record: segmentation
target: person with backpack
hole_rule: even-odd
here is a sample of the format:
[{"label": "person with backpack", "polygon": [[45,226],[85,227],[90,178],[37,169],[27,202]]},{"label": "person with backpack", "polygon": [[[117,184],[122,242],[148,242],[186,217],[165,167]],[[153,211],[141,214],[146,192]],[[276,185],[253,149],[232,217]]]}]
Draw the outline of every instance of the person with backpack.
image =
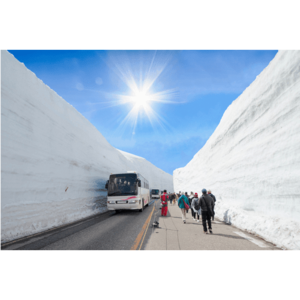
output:
[{"label": "person with backpack", "polygon": [[197,192],[196,194],[195,192],[194,197],[191,204],[191,208],[194,212],[194,221],[200,222],[199,221],[199,217],[201,214],[200,200],[199,200]]},{"label": "person with backpack", "polygon": [[165,189],[163,193],[161,196],[161,201],[162,207],[161,212],[161,216],[167,216],[168,206],[168,201],[169,195],[168,197],[167,192]]},{"label": "person with backpack", "polygon": [[180,196],[178,200],[178,205],[181,210],[183,223],[185,224],[186,222],[186,213],[190,207],[189,206],[189,201],[187,197],[184,194]]},{"label": "person with backpack", "polygon": [[209,190],[207,191],[208,195],[212,197],[214,201],[213,206],[213,213],[212,220],[214,220],[215,210],[215,206],[216,198],[211,192],[211,190]]},{"label": "person with backpack", "polygon": [[208,234],[206,223],[207,221],[209,231],[212,235],[213,231],[212,233],[211,217],[213,216],[213,200],[207,193],[206,189],[202,189],[202,195],[200,199],[200,205],[202,216],[202,221],[204,233]]}]

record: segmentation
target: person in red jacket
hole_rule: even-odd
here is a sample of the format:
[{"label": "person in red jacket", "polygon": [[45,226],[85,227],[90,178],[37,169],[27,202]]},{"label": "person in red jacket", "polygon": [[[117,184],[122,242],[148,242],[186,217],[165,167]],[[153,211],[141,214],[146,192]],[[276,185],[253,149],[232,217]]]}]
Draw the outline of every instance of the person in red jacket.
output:
[{"label": "person in red jacket", "polygon": [[164,192],[161,196],[161,201],[162,207],[161,212],[161,216],[167,216],[168,206],[168,201],[169,195],[168,197],[167,192],[165,189]]}]

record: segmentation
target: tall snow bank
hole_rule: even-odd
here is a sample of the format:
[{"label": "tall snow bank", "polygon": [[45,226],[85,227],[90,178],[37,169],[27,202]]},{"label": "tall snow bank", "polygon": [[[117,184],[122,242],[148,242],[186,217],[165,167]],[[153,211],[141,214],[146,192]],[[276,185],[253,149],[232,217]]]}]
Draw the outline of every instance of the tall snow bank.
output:
[{"label": "tall snow bank", "polygon": [[97,129],[74,108],[47,86],[7,51],[1,51],[1,77],[2,149],[1,234],[1,241],[5,242],[77,220],[97,213],[106,211],[106,198],[107,192],[104,187],[110,173],[125,172],[129,170],[135,170],[147,178],[151,187],[173,191],[173,180],[171,175],[159,169],[144,159],[118,150],[111,146]]},{"label": "tall snow bank", "polygon": [[250,231],[281,247],[292,249],[300,249],[300,96],[300,51],[280,51],[271,62],[248,88],[226,110],[217,128],[205,145],[184,168],[176,169],[173,174],[175,190],[201,192],[202,188],[210,188],[217,198],[216,213],[218,217],[239,227]]},{"label": "tall snow bank", "polygon": [[139,172],[149,181],[150,189],[158,189],[162,190],[165,189],[169,192],[174,192],[173,183],[173,176],[156,167],[151,163],[144,158],[135,155],[119,150],[124,156],[127,160],[128,161],[128,165],[135,169],[131,169],[134,170],[140,170]]}]

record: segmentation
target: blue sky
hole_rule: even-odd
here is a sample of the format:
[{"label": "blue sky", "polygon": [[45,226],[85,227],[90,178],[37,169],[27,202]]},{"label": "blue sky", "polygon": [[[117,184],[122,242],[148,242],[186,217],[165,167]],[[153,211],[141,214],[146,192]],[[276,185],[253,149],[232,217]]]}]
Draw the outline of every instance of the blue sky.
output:
[{"label": "blue sky", "polygon": [[174,169],[185,166],[204,145],[219,123],[226,109],[255,79],[274,57],[278,51],[225,51],[221,50],[209,51],[184,50],[180,51],[133,51],[59,50],[9,50],[13,55],[59,95],[72,105],[95,126],[114,147],[145,158],[158,167],[171,174]]}]

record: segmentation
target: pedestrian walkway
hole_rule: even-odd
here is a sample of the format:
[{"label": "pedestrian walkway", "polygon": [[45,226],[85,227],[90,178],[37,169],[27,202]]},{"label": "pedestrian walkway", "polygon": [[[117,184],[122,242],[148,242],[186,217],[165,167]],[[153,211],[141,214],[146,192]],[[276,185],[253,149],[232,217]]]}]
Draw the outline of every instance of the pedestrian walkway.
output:
[{"label": "pedestrian walkway", "polygon": [[143,248],[145,250],[281,250],[274,245],[246,232],[225,223],[220,220],[212,221],[212,226],[213,234],[204,234],[201,218],[199,222],[193,221],[190,211],[187,215],[186,224],[183,224],[179,207],[176,205],[169,205],[167,217],[161,217],[160,212],[159,205],[157,205],[157,217],[156,219],[159,223],[159,227],[154,227],[148,229],[153,231],[147,243]]}]

